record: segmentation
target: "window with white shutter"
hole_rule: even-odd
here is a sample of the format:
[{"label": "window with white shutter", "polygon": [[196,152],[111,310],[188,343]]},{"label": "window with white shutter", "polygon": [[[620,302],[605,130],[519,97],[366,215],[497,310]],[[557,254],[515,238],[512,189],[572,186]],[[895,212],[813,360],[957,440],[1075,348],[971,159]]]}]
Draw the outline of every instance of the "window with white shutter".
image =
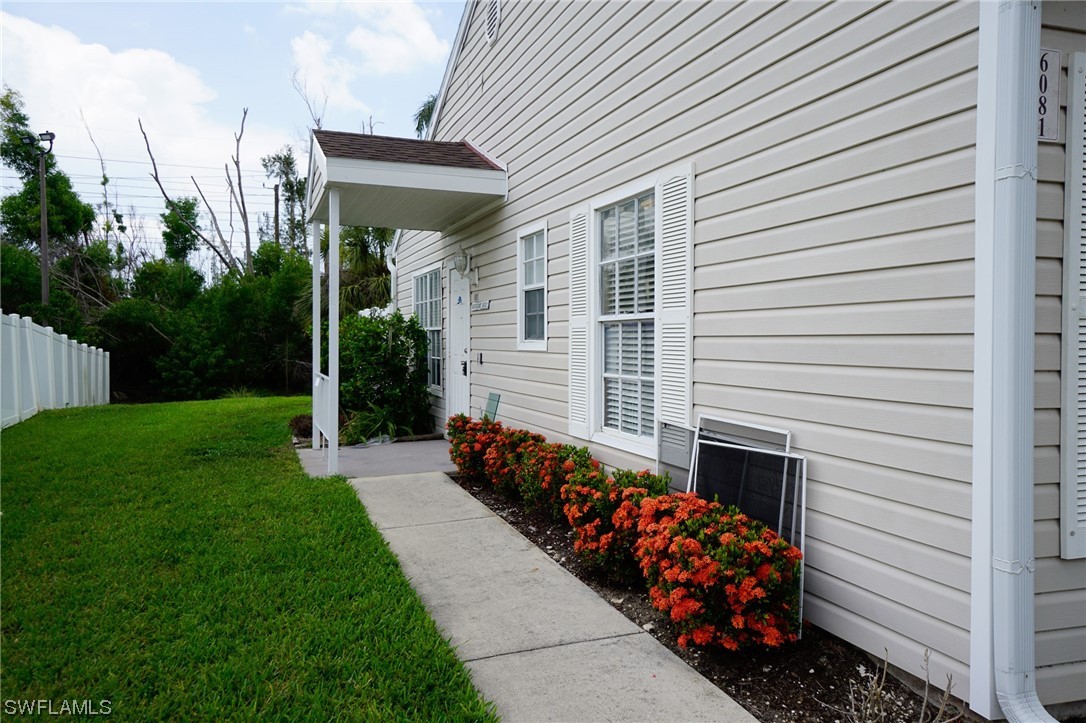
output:
[{"label": "window with white shutter", "polygon": [[428,342],[427,362],[428,366],[427,381],[432,391],[440,392],[442,381],[442,351],[441,302],[442,297],[441,282],[441,268],[437,267],[413,277],[413,289],[414,313],[418,318],[421,326],[426,330]]},{"label": "window with white shutter", "polygon": [[636,183],[595,200],[587,210],[575,210],[571,216],[570,249],[570,435],[651,457],[657,456],[655,439],[659,422],[688,425],[690,406],[690,313],[692,168],[688,165]]},{"label": "window with white shutter", "polygon": [[1066,559],[1086,557],[1086,391],[1086,263],[1086,169],[1083,164],[1086,153],[1086,53],[1076,53],[1070,57],[1067,125],[1065,205],[1064,224],[1065,234],[1063,313],[1063,383],[1061,469],[1061,556]]}]

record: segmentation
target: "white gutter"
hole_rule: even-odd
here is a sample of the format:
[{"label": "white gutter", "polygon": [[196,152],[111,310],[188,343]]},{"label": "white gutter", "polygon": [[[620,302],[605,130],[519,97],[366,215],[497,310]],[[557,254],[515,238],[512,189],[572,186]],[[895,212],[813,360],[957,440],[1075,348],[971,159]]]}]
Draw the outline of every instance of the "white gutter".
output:
[{"label": "white gutter", "polygon": [[1037,143],[1032,95],[1035,66],[1040,44],[1040,10],[1039,1],[1005,0],[981,3],[978,97],[974,412],[972,629],[970,707],[989,718],[998,715],[991,702],[992,682],[1001,712],[1011,721],[1054,721],[1037,700],[1034,629],[1035,622],[1033,534],[1034,350]]}]

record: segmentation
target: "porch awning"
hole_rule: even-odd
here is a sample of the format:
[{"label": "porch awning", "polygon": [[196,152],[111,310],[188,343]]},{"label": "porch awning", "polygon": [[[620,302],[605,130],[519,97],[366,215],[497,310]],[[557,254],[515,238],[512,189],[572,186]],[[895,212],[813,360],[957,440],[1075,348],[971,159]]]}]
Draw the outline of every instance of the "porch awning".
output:
[{"label": "porch awning", "polygon": [[332,187],[340,188],[340,225],[371,226],[399,229],[442,231],[478,211],[505,198],[508,186],[506,170],[468,142],[429,141],[320,130],[312,133],[308,181],[308,221],[329,221],[329,192]]}]

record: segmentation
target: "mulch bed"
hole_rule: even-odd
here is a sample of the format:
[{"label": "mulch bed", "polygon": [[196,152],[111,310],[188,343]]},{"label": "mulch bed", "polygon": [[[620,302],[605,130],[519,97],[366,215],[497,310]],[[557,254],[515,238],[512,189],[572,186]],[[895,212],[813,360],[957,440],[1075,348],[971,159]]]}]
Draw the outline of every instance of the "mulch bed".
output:
[{"label": "mulch bed", "polygon": [[[801,642],[778,650],[756,650],[734,653],[718,649],[680,648],[675,634],[665,615],[652,607],[643,585],[621,586],[600,579],[583,565],[573,550],[572,532],[567,524],[540,512],[529,512],[492,487],[465,483],[457,480],[459,484],[627,617],[646,630],[707,679],[747,709],[762,723],[814,723],[857,720],[851,713],[850,690],[863,694],[858,685],[880,664],[864,652],[814,626],[806,625]],[[893,676],[887,676],[882,698],[886,721],[919,721],[922,697]],[[929,709],[929,719],[935,710]]]}]

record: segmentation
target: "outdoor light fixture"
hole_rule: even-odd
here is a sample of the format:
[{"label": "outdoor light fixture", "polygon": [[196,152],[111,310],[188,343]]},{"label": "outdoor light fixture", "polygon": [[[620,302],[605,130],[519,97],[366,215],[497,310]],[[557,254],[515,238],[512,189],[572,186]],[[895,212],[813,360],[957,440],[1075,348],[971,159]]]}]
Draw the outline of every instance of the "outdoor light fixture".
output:
[{"label": "outdoor light fixture", "polygon": [[463,251],[452,257],[453,265],[457,272],[462,276],[466,275],[469,267],[470,259],[469,255]]},{"label": "outdoor light fixture", "polygon": [[49,258],[47,205],[45,171],[45,158],[52,150],[56,134],[50,131],[46,131],[35,136],[29,134],[21,137],[22,142],[28,145],[33,145],[48,142],[48,149],[38,146],[39,164],[40,210],[41,239],[40,246],[41,277],[41,296],[43,305],[49,305]]}]

